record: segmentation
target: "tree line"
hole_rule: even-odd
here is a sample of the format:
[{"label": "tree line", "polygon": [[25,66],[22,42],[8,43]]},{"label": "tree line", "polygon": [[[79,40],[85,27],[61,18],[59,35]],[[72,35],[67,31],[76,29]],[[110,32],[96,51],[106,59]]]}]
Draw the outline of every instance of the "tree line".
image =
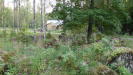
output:
[{"label": "tree line", "polygon": [[[56,0],[56,5],[54,8],[52,13],[48,14],[46,14],[46,5],[47,1],[45,0],[39,0],[41,4],[37,5],[36,2],[38,0],[33,0],[33,4],[32,2],[31,4],[29,0],[13,0],[13,9],[5,7],[5,0],[0,0],[0,11],[1,9],[0,16],[0,27],[5,30],[8,28],[13,28],[13,29],[18,31],[22,29],[23,28],[28,28],[32,29],[36,34],[36,29],[40,28],[43,30],[44,38],[46,37],[46,23],[47,19],[51,18],[52,19],[63,20],[63,32],[69,31],[73,33],[84,33],[88,36],[87,37],[88,42],[93,32],[100,32],[106,34],[112,34],[116,33],[120,34],[127,33],[132,34],[133,28],[133,10],[132,12],[133,6],[133,1],[131,0]],[[30,5],[32,4],[33,6]]]},{"label": "tree line", "polygon": [[[44,34],[44,38],[45,36],[45,32],[46,28],[45,30],[46,27],[45,27],[48,15],[47,17],[46,12],[46,0],[40,0],[40,3],[38,4],[37,5],[36,0],[33,0],[31,4],[31,1],[29,0],[11,0],[13,1],[12,4],[13,4],[12,6],[8,7],[6,7],[5,2],[7,0],[0,0],[0,25],[1,29],[7,30],[8,29],[12,29],[16,31],[19,31],[23,29],[23,28],[28,29],[30,29],[34,31],[35,34],[36,32],[36,30],[39,29],[43,30]],[[13,6],[13,9],[12,7]]]},{"label": "tree line", "polygon": [[88,42],[89,42],[91,36],[94,31],[100,32],[106,34],[113,34],[115,33],[120,34],[127,33],[132,34],[133,28],[133,19],[132,14],[133,4],[132,6],[133,1],[131,0],[57,0],[57,4],[52,14],[50,15],[54,18],[58,19],[62,19],[64,21],[63,28],[64,32],[69,31],[75,33],[86,33]]}]

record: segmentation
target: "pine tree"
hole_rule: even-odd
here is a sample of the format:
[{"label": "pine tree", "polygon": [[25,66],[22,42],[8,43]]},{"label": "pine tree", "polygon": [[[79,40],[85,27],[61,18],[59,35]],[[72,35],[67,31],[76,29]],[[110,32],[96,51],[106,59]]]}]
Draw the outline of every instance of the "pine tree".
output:
[{"label": "pine tree", "polygon": [[[88,25],[87,36],[87,42],[90,43],[90,40],[92,32],[92,28],[94,24],[94,16],[93,15],[89,15]],[[90,0],[90,4],[89,8],[92,9],[94,9],[94,0]]]}]

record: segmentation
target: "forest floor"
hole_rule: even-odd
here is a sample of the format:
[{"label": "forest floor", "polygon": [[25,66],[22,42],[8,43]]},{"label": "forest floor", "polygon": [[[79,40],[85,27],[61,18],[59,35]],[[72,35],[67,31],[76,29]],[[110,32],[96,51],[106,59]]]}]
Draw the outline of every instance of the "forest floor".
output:
[{"label": "forest floor", "polygon": [[[104,74],[100,74],[105,72],[105,74],[104,75],[133,75],[129,72],[130,70],[129,69],[127,70],[123,64],[123,66],[119,66],[119,68],[115,69],[110,66],[107,64],[106,64],[110,58],[118,57],[115,55],[122,53],[120,52],[130,51],[129,48],[131,49],[131,52],[133,52],[133,36],[126,36],[121,35],[123,36],[107,36],[102,39],[98,42],[95,42],[91,44],[84,44],[82,45],[80,40],[80,44],[79,46],[79,42],[72,44],[68,41],[64,42],[58,41],[54,41],[51,39],[44,41],[33,42],[25,43],[18,41],[15,40],[15,41],[8,37],[7,38],[3,37],[0,37],[0,73],[5,73],[4,75],[50,75],[78,75],[76,74],[83,75],[102,75]],[[8,68],[6,69],[5,70],[5,65],[8,65]],[[116,64],[115,68],[118,67]],[[116,52],[113,51],[116,50]],[[119,70],[119,72],[116,71]],[[117,51],[118,49],[118,53]]]}]

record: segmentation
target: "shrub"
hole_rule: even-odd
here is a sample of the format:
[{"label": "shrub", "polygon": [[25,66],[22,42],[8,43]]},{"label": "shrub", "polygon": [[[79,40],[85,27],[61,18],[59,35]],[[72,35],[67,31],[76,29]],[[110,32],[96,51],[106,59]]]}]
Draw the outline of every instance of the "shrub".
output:
[{"label": "shrub", "polygon": [[131,75],[133,74],[129,72],[126,68],[121,66],[121,67],[118,68],[120,75]]},{"label": "shrub", "polygon": [[96,71],[97,75],[119,75],[117,73],[108,67],[104,65],[99,65],[96,69]]},{"label": "shrub", "polygon": [[47,39],[52,39],[53,38],[51,34],[52,33],[47,33],[46,36]]},{"label": "shrub", "polygon": [[34,40],[34,36],[30,35],[27,35],[26,32],[20,31],[22,32],[17,33],[16,40],[19,42],[23,42],[21,43],[27,44],[33,41]]}]

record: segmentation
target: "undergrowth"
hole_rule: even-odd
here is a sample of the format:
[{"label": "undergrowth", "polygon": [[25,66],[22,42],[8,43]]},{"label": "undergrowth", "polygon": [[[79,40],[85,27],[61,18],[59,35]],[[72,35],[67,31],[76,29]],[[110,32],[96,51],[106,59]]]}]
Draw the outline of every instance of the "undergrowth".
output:
[{"label": "undergrowth", "polygon": [[[2,41],[1,39],[0,47],[1,49],[0,51],[12,52],[13,56],[12,54],[9,59],[6,63],[4,62],[0,62],[3,64],[6,64],[8,67],[6,71],[4,70],[4,74],[2,75],[130,75],[132,74],[122,67],[118,68],[119,72],[116,72],[116,70],[114,70],[107,64],[108,60],[108,59],[113,51],[114,48],[112,47],[114,46],[110,41],[111,39],[107,37],[105,38],[104,38],[98,42],[95,42],[84,47],[79,46],[75,45],[64,45],[60,43],[58,43],[58,45],[56,48],[52,46],[46,48],[40,47],[34,44],[26,45],[28,46],[23,45],[23,43],[18,43],[7,40]],[[3,68],[3,66],[0,66],[0,68]],[[4,57],[1,55],[0,55],[0,57]],[[3,70],[0,69],[0,71],[3,71]],[[3,58],[1,59],[5,60]],[[4,46],[3,44],[4,42]]]}]

